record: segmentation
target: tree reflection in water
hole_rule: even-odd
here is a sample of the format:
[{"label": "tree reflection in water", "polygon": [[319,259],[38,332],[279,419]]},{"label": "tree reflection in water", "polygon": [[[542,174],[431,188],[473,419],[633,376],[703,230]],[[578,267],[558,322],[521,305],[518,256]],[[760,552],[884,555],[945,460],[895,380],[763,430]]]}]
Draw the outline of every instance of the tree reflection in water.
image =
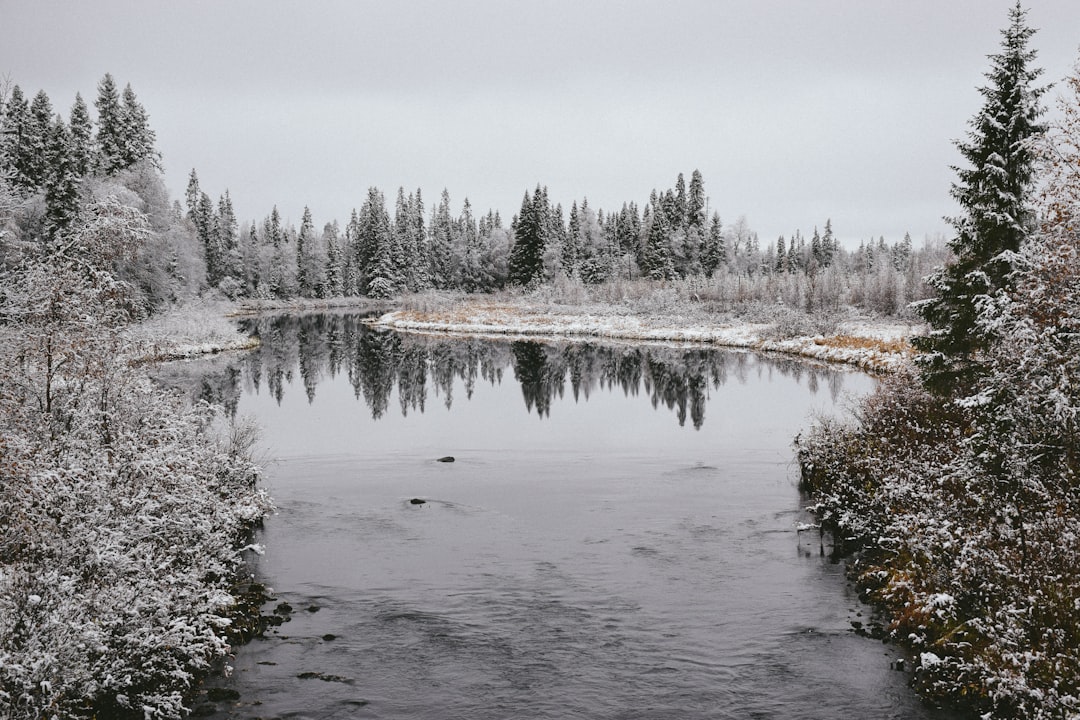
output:
[{"label": "tree reflection in water", "polygon": [[234,365],[200,381],[198,395],[205,399],[221,402],[234,413],[242,382],[258,392],[263,384],[280,404],[287,386],[298,372],[309,403],[315,402],[319,381],[346,373],[357,399],[362,398],[376,420],[387,412],[395,395],[403,415],[424,411],[431,392],[450,409],[458,381],[470,398],[478,382],[501,384],[509,367],[521,388],[526,408],[543,419],[550,416],[555,399],[563,398],[568,386],[574,400],[588,399],[593,389],[621,388],[626,395],[647,394],[655,408],[662,406],[674,411],[681,426],[688,417],[695,428],[703,426],[708,393],[732,379],[742,383],[750,373],[787,375],[801,382],[804,376],[812,393],[824,383],[835,401],[842,387],[844,371],[798,359],[762,356],[752,353],[712,348],[561,340],[505,340],[408,334],[372,329],[357,314],[308,314],[271,316],[246,320],[244,329],[260,337],[261,345]]}]

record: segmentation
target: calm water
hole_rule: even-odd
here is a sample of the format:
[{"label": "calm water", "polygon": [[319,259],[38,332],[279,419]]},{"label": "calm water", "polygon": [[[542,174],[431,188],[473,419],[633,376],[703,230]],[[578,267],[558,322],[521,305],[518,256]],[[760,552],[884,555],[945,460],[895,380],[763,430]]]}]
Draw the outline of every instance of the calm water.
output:
[{"label": "calm water", "polygon": [[862,609],[815,532],[796,532],[797,523],[809,521],[798,493],[791,440],[816,412],[841,412],[845,394],[869,391],[873,381],[864,375],[742,353],[690,348],[437,339],[366,331],[354,317],[315,316],[259,322],[264,348],[203,387],[259,421],[270,464],[267,481],[279,507],[259,537],[267,552],[255,561],[256,574],[293,608],[289,621],[238,651],[227,687],[240,692],[238,703],[218,703],[218,718],[937,718],[908,691],[906,674],[889,669],[898,652],[850,630]]}]

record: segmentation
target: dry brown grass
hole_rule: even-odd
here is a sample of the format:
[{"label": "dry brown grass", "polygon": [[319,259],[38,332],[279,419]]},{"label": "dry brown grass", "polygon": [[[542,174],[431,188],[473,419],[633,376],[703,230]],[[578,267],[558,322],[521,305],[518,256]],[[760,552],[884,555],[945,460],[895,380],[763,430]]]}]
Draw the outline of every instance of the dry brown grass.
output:
[{"label": "dry brown grass", "polygon": [[883,353],[911,354],[914,350],[907,340],[885,339],[847,335],[835,335],[826,337],[814,339],[815,344],[831,347],[851,349],[870,350]]}]

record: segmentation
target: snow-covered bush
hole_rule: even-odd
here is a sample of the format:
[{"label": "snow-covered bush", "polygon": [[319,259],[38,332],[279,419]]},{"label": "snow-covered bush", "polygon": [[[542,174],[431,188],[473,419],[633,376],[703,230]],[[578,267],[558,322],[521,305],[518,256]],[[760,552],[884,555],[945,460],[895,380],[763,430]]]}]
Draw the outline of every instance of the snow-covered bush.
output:
[{"label": "snow-covered bush", "polygon": [[977,358],[981,372],[962,391],[947,395],[928,393],[913,374],[893,378],[860,406],[852,424],[821,423],[797,443],[804,484],[815,497],[822,522],[862,549],[851,568],[866,596],[892,611],[891,637],[920,649],[919,686],[935,698],[971,707],[996,718],[1077,718],[1080,712],[1080,308],[1080,72],[1068,81],[1074,95],[1063,105],[1063,120],[1041,139],[1043,194],[1039,205],[1040,227],[1011,258],[1010,287],[981,297],[975,305],[975,328],[988,342]]},{"label": "snow-covered bush", "polygon": [[242,564],[239,551],[244,531],[270,508],[268,499],[256,485],[258,471],[241,442],[216,437],[210,406],[191,406],[153,384],[143,371],[129,366],[126,358],[141,354],[124,340],[123,327],[141,312],[136,291],[112,273],[137,253],[144,238],[145,218],[135,209],[109,199],[91,207],[78,229],[53,252],[4,273],[0,323],[0,714],[8,718],[77,717],[179,718],[186,713],[183,703],[198,676],[226,652],[232,589]]}]

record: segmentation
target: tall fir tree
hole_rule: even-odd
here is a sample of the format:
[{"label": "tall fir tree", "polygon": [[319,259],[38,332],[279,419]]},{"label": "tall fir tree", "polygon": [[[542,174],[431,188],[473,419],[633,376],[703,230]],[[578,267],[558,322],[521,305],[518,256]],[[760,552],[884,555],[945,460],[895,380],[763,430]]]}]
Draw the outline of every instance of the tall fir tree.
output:
[{"label": "tall fir tree", "polygon": [[107,73],[98,84],[98,94],[95,104],[98,116],[96,141],[97,159],[97,167],[103,174],[112,174],[126,166],[124,158],[125,150],[125,126],[122,107],[118,90],[111,74]]},{"label": "tall fir tree", "polygon": [[696,227],[704,229],[707,221],[706,199],[702,174],[696,168],[692,173],[687,193],[686,206],[687,227]]},{"label": "tall fir tree", "polygon": [[24,154],[29,154],[22,147],[24,139],[29,139],[29,124],[30,120],[29,105],[19,85],[12,86],[10,95],[3,109],[3,128],[4,134],[0,135],[0,160],[9,180],[15,188],[23,190],[32,190],[32,185],[25,172],[25,163]]},{"label": "tall fir tree", "polygon": [[688,223],[688,213],[687,215],[688,203],[686,185],[683,173],[680,172],[677,177],[675,191],[673,198],[674,203],[671,218],[672,224],[675,229],[686,227]]},{"label": "tall fir tree", "polygon": [[240,282],[243,272],[242,265],[243,261],[239,246],[239,234],[238,223],[228,189],[219,197],[217,213],[217,226],[222,257],[222,276],[232,278]]},{"label": "tall fir tree", "polygon": [[76,169],[72,148],[72,139],[68,129],[61,117],[57,115],[50,129],[45,160],[45,176],[43,180],[46,210],[45,217],[45,230],[48,237],[53,240],[64,235],[71,227],[79,213],[79,186],[80,176]]},{"label": "tall fir tree", "polygon": [[448,289],[453,285],[452,260],[453,223],[450,208],[450,199],[448,191],[445,187],[441,194],[439,204],[433,209],[432,218],[428,228],[429,274],[431,285],[437,289]]},{"label": "tall fir tree", "polygon": [[544,264],[544,257],[549,229],[549,211],[546,192],[538,185],[532,196],[526,191],[522,203],[521,210],[512,229],[514,240],[509,260],[509,282],[523,286],[543,280]]},{"label": "tall fir tree", "polygon": [[74,172],[81,176],[87,175],[92,170],[93,156],[93,124],[86,104],[81,95],[77,93],[70,112],[69,121],[69,129],[71,137],[71,154]]},{"label": "tall fir tree", "polygon": [[155,133],[150,127],[147,112],[138,100],[130,84],[127,84],[122,92],[121,121],[123,130],[122,151],[123,167],[129,167],[145,159],[150,159],[156,162]]},{"label": "tall fir tree", "polygon": [[955,261],[935,271],[928,281],[938,295],[915,306],[931,327],[929,334],[912,339],[926,387],[946,395],[967,386],[982,374],[981,355],[990,340],[976,325],[977,307],[983,299],[1009,289],[1014,257],[1033,224],[1032,189],[1035,159],[1029,140],[1044,129],[1038,120],[1043,111],[1039,101],[1046,89],[1032,86],[1043,70],[1031,67],[1037,53],[1027,45],[1035,30],[1027,26],[1026,13],[1018,2],[1009,12],[1009,24],[1002,32],[1002,51],[990,56],[991,69],[985,74],[990,83],[979,89],[985,103],[971,121],[967,139],[956,144],[969,166],[954,168],[958,178],[951,191],[964,213],[952,220],[956,235],[949,242]]},{"label": "tall fir tree", "polygon": [[309,207],[305,206],[296,242],[296,271],[297,293],[300,297],[309,298],[315,296],[315,280],[313,244],[314,240],[314,228],[313,219]]},{"label": "tall fir tree", "polygon": [[344,288],[344,269],[342,265],[342,255],[340,246],[339,229],[336,221],[325,224],[322,236],[326,253],[325,276],[325,297],[337,297],[342,295]]},{"label": "tall fir tree", "polygon": [[42,90],[37,93],[31,102],[29,110],[29,121],[25,136],[20,144],[23,154],[20,160],[21,170],[32,188],[43,188],[49,171],[49,154],[53,136],[54,116],[51,102],[47,94]]}]

